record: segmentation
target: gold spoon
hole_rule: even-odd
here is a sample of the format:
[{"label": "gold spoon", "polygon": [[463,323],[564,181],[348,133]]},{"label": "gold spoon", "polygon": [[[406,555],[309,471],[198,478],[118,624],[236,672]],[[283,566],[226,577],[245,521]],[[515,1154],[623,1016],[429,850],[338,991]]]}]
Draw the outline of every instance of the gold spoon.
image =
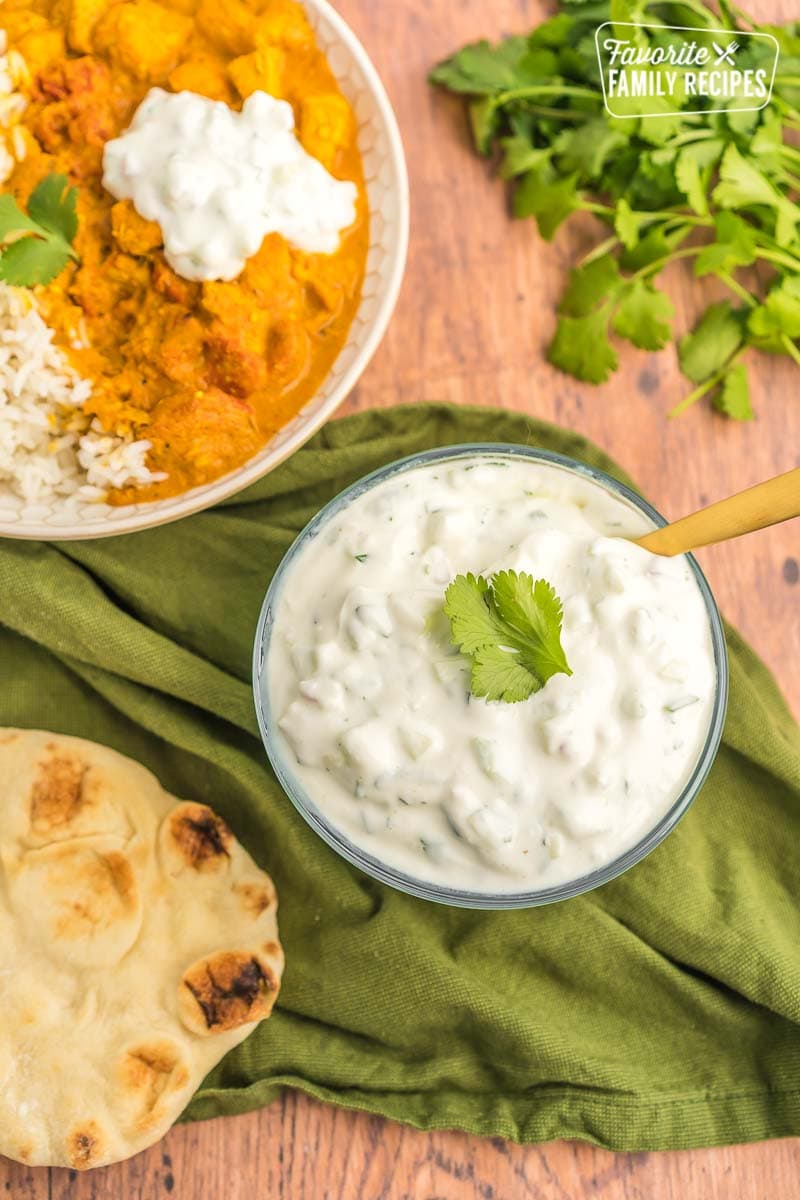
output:
[{"label": "gold spoon", "polygon": [[670,524],[633,540],[637,544],[658,555],[671,556],[689,552],[700,547],[720,542],[800,516],[800,468],[796,468],[711,505]]}]

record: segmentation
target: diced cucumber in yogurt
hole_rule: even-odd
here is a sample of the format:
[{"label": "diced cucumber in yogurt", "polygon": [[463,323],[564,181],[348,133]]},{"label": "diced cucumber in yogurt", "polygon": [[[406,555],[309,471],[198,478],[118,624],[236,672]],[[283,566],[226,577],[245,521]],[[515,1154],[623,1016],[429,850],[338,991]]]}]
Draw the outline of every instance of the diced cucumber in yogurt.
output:
[{"label": "diced cucumber in yogurt", "polygon": [[[486,893],[530,890],[578,878],[638,843],[668,811],[691,775],[708,731],[717,681],[708,618],[702,595],[684,561],[660,559],[625,539],[647,531],[647,520],[623,499],[578,473],[541,463],[475,456],[402,473],[368,489],[330,517],[330,527],[296,554],[278,597],[267,665],[271,704],[298,781],[320,811],[355,844],[416,879]],[[471,663],[453,642],[443,594],[457,574],[491,575],[509,568],[549,582],[564,602],[563,647],[573,674],[558,673],[524,702],[487,701],[471,693]]]}]

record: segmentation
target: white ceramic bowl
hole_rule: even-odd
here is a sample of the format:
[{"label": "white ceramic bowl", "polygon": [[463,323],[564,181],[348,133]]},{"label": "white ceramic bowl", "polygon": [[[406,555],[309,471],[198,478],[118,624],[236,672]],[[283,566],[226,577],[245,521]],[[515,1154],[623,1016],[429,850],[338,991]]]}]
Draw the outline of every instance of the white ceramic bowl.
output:
[{"label": "white ceramic bowl", "polygon": [[393,311],[402,278],[407,250],[409,213],[408,180],[402,144],[394,112],[376,71],[355,35],[326,0],[302,0],[332,70],[356,114],[359,127],[358,139],[364,167],[370,214],[370,242],[360,305],[346,342],[321,387],[296,416],[246,464],[210,483],[168,499],[119,507],[93,503],[64,510],[55,502],[27,506],[0,483],[0,536],[35,539],[72,540],[96,538],[137,531],[170,522],[215,504],[261,478],[301,446],[334,412],[355,385],[378,346]]}]

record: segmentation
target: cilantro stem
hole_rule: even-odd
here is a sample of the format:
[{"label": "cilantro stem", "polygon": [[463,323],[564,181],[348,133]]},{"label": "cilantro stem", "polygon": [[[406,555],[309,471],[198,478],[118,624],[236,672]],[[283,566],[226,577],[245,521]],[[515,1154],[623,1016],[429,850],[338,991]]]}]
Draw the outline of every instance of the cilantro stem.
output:
[{"label": "cilantro stem", "polygon": [[586,88],[570,86],[538,85],[529,85],[523,87],[515,88],[499,94],[493,98],[492,107],[502,106],[511,101],[539,95],[574,96],[590,99],[596,102],[602,100],[599,92]]},{"label": "cilantro stem", "polygon": [[782,265],[795,273],[800,272],[800,259],[785,253],[779,250],[766,247],[759,241],[758,248],[758,256],[777,265]]},{"label": "cilantro stem", "polygon": [[[713,138],[719,138],[719,132],[715,129],[705,130],[697,129],[695,130],[690,130],[685,133],[674,136],[670,141],[670,145],[682,145],[693,142]],[[702,114],[685,114],[687,116]]]},{"label": "cilantro stem", "polygon": [[[797,161],[800,161],[800,151],[793,147],[784,143],[778,152],[783,156],[789,157]],[[800,83],[800,79],[798,79],[798,83]]]},{"label": "cilantro stem", "polygon": [[676,250],[644,266],[628,278],[631,282],[641,278],[646,278],[652,274],[656,274],[671,262],[698,255],[704,246],[695,246]]},{"label": "cilantro stem", "polygon": [[[800,129],[800,112],[781,96],[776,93],[773,101],[783,114],[782,121],[783,124],[795,129]],[[786,120],[786,115],[790,116],[791,120]]]},{"label": "cilantro stem", "polygon": [[785,169],[780,170],[780,180],[790,188],[796,190],[800,190],[800,179]]},{"label": "cilantro stem", "polygon": [[603,204],[587,201],[583,201],[581,204],[581,210],[597,215],[608,216],[615,216],[616,209]]},{"label": "cilantro stem", "polygon": [[594,114],[587,112],[582,112],[543,106],[532,104],[525,104],[524,111],[531,114],[539,116],[551,117],[567,121],[583,123],[592,118]]},{"label": "cilantro stem", "polygon": [[728,272],[723,270],[717,270],[715,273],[722,283],[749,307],[752,308],[757,306],[758,302],[753,295]]},{"label": "cilantro stem", "polygon": [[597,245],[577,262],[578,269],[587,265],[594,261],[613,249],[620,244],[620,240],[617,236],[612,236]]},{"label": "cilantro stem", "polygon": [[786,333],[780,333],[780,340],[786,351],[794,360],[800,366],[800,352],[791,338]]},{"label": "cilantro stem", "polygon": [[646,211],[637,213],[637,215],[646,218],[645,223],[649,224],[656,220],[673,221],[678,217],[684,223],[700,227],[711,227],[715,223],[709,218],[697,216],[693,214],[673,211]]},{"label": "cilantro stem", "polygon": [[667,414],[670,419],[680,415],[721,382],[730,368],[741,356],[741,350],[728,359],[726,363],[713,375],[696,388]]}]

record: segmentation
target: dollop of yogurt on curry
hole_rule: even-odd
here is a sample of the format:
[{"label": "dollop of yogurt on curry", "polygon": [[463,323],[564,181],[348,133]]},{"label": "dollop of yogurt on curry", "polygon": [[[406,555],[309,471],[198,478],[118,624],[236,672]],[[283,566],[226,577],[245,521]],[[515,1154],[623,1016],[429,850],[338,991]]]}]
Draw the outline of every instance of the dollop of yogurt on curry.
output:
[{"label": "dollop of yogurt on curry", "polygon": [[252,92],[238,113],[228,105],[188,91],[173,93],[152,87],[139,106],[127,131],[105,144],[103,159],[103,185],[117,200],[129,199],[141,217],[157,223],[162,231],[166,261],[179,276],[192,281],[235,279],[269,233],[277,233],[306,253],[335,253],[342,233],[356,218],[357,189],[353,182],[337,180],[297,140],[292,106],[261,91]]},{"label": "dollop of yogurt on curry", "polygon": [[[512,458],[473,457],[406,470],[364,491],[323,524],[299,552],[286,574],[276,601],[264,682],[289,769],[327,821],[374,857],[426,882],[486,893],[526,891],[573,880],[612,861],[651,831],[680,794],[695,767],[708,734],[717,679],[706,605],[687,559],[660,558],[626,540],[650,527],[640,511],[599,484],[564,468]],[[572,674],[557,674],[527,700],[518,703],[488,702],[470,694],[469,664],[452,645],[443,606],[445,588],[462,571],[489,576],[506,568],[548,579],[564,602],[563,644]]]}]

